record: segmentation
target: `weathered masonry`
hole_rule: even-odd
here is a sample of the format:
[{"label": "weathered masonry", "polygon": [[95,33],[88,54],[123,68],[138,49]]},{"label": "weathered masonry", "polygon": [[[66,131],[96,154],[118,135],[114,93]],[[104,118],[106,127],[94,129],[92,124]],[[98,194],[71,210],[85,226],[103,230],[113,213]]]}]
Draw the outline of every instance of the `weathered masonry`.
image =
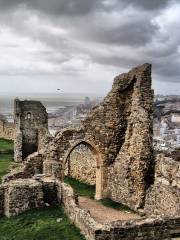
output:
[{"label": "weathered masonry", "polygon": [[4,119],[0,119],[0,137],[3,138],[7,139],[14,140],[15,129],[14,128],[14,123],[9,122]]},{"label": "weathered masonry", "polygon": [[[153,92],[151,89],[151,64],[145,64],[141,66],[133,69],[128,73],[117,76],[114,80],[114,83],[111,90],[102,103],[94,108],[83,122],[81,129],[69,129],[57,134],[55,138],[49,145],[50,151],[45,154],[44,168],[45,174],[53,176],[63,180],[63,171],[69,155],[74,148],[81,144],[88,145],[96,157],[96,199],[106,198],[110,198],[118,202],[122,202],[135,209],[143,207],[145,203],[145,199],[146,191],[154,180],[154,162],[152,144],[152,114]],[[54,171],[50,172],[51,168]]]},{"label": "weathered masonry", "polygon": [[42,102],[34,101],[20,101],[19,99],[15,99],[14,104],[14,111],[15,133],[15,155],[14,157],[16,162],[20,162],[23,160],[30,154],[38,151],[41,144],[42,139],[48,130],[48,116],[45,107],[40,103]]},{"label": "weathered masonry", "polygon": [[90,147],[85,144],[79,144],[79,145],[75,147],[69,155],[69,156],[65,165],[65,175],[79,180],[83,182],[91,185],[95,185],[96,183],[96,159]]},{"label": "weathered masonry", "polygon": [[[63,203],[67,214],[70,218],[81,230],[88,240],[143,240],[170,240],[175,234],[180,233],[180,163],[161,155],[154,158],[152,139],[153,92],[151,88],[151,64],[143,64],[126,73],[120,75],[115,78],[112,89],[102,102],[91,110],[79,129],[65,129],[57,133],[54,138],[47,133],[47,113],[41,103],[37,102],[15,100],[15,117],[16,133],[15,156],[17,161],[24,160],[21,168],[16,169],[4,177],[3,183],[0,187],[0,214],[10,216],[18,214],[29,209],[42,207],[46,204]],[[108,198],[127,205],[138,212],[145,215],[139,219],[123,221],[116,221],[103,225],[95,221],[90,212],[80,207],[78,199],[71,187],[64,183],[64,176],[69,171],[77,178],[84,181],[96,183],[96,199]],[[79,151],[82,145],[88,148],[93,154],[91,165],[89,159],[84,160],[81,168],[79,162],[72,159],[71,155],[74,150]]]}]

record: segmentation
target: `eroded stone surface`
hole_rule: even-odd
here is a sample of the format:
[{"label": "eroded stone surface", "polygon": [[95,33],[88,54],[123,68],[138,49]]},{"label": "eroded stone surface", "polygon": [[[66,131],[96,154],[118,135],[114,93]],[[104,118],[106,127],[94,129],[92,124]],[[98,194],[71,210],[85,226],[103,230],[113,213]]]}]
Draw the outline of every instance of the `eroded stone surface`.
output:
[{"label": "eroded stone surface", "polygon": [[73,150],[69,156],[67,160],[67,162],[65,166],[65,175],[66,175],[79,180],[80,181],[91,185],[95,185],[96,183],[96,165],[97,165],[95,156],[89,148],[90,147],[83,145],[85,144],[81,144]]},{"label": "eroded stone surface", "polygon": [[[144,204],[145,196],[147,188],[153,183],[154,165],[152,142],[152,117],[153,93],[151,89],[151,64],[145,64],[133,69],[128,73],[119,75],[115,79],[111,90],[102,103],[93,108],[87,117],[83,122],[81,129],[68,129],[61,132],[56,135],[54,140],[49,144],[48,149],[45,155],[44,169],[46,174],[63,180],[63,172],[68,156],[75,147],[82,143],[89,146],[93,153],[96,159],[96,197],[99,199],[104,197],[108,197],[118,202],[122,202],[134,208],[142,207]],[[81,172],[82,176],[85,173]]]},{"label": "eroded stone surface", "polygon": [[[4,184],[0,186],[0,214],[9,216],[14,215],[31,208],[38,207],[44,204],[53,204],[62,201],[69,217],[82,231],[89,240],[115,239],[158,240],[170,239],[171,233],[179,231],[180,221],[179,217],[180,175],[180,163],[160,155],[154,162],[152,143],[152,117],[153,93],[151,89],[151,64],[144,64],[133,69],[128,73],[117,76],[114,81],[112,89],[102,103],[92,109],[80,128],[76,129],[64,129],[53,138],[47,134],[46,112],[40,103],[40,109],[35,107],[35,114],[25,107],[16,99],[16,129],[15,152],[16,160],[20,161],[23,157],[23,144],[25,137],[31,143],[36,144],[38,152],[25,158],[20,169],[13,171],[4,178]],[[150,218],[127,221],[117,221],[103,225],[96,222],[86,209],[80,208],[77,197],[69,186],[63,183],[65,168],[69,157],[73,150],[82,144],[86,145],[92,151],[96,165],[96,199],[108,197],[115,201],[123,203],[134,209],[139,209],[146,212]],[[79,168],[82,180],[87,172]],[[34,141],[38,132],[40,141]],[[94,168],[94,164],[87,163],[89,168]],[[44,115],[44,120],[40,119]],[[20,127],[22,123],[22,132]]]},{"label": "eroded stone surface", "polygon": [[152,214],[169,216],[173,217],[174,216],[180,216],[180,162],[175,161],[170,158],[166,158],[163,154],[157,156],[156,163],[155,180],[154,185],[153,185],[148,189],[146,197],[145,212],[148,214]]},{"label": "eroded stone surface", "polygon": [[42,143],[42,138],[43,140],[44,136],[48,131],[48,115],[44,106],[38,101],[27,101],[29,100],[22,101],[18,100],[20,99],[15,99],[14,106],[14,111],[15,133],[15,154],[14,158],[16,162],[20,162],[25,159],[28,155],[38,151]]},{"label": "eroded stone surface", "polygon": [[36,208],[43,207],[43,193],[42,184],[32,179],[24,179],[22,180],[17,180],[11,181],[6,185],[7,184],[4,185],[5,193],[4,210],[4,214],[8,217],[16,215],[30,209]]},{"label": "eroded stone surface", "polygon": [[14,140],[14,136],[15,132],[14,123],[7,122],[5,119],[0,119],[0,138],[11,139],[9,140]]}]

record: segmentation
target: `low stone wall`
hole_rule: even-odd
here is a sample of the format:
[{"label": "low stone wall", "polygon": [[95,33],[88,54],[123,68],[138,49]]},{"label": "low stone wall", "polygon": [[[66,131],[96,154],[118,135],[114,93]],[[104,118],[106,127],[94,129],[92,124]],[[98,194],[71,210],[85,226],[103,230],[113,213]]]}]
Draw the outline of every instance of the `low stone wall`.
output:
[{"label": "low stone wall", "polygon": [[62,201],[64,205],[66,212],[70,219],[74,222],[76,226],[80,228],[82,232],[85,236],[87,240],[148,240],[170,240],[172,235],[176,233],[180,233],[179,228],[180,230],[180,218],[146,218],[145,217],[139,220],[120,221],[116,221],[108,224],[99,224],[93,219],[88,211],[79,207],[78,202],[78,198],[74,194],[73,189],[68,185],[64,183],[59,183],[59,188],[61,188],[62,194]]},{"label": "low stone wall", "polygon": [[61,188],[57,187],[59,186],[55,180],[39,178],[38,180],[30,178],[26,178],[28,179],[22,179],[12,180],[8,182],[1,185],[0,186],[0,215],[4,215],[8,217],[14,216],[31,209],[37,208],[41,208],[45,206],[54,205],[60,202],[61,202]]},{"label": "low stone wall", "polygon": [[180,216],[180,162],[174,161],[173,159],[164,157],[164,155],[159,155],[156,160],[155,182],[153,186],[150,187],[150,188],[147,192],[145,208],[145,212],[149,214],[154,214],[172,216]]},{"label": "low stone wall", "polygon": [[14,135],[15,131],[14,124],[12,123],[10,123],[4,120],[0,119],[0,138],[11,139],[9,140],[14,140]]},{"label": "low stone wall", "polygon": [[81,209],[78,205],[78,199],[75,195],[72,188],[68,185],[64,183],[59,182],[59,188],[61,188],[62,196],[62,202],[64,205],[66,213],[71,220],[71,221],[75,223],[75,225],[81,229],[81,231],[85,236],[87,240],[91,240],[95,239],[95,231],[101,229],[101,225],[100,225],[93,219],[88,211],[84,209]]},{"label": "low stone wall", "polygon": [[66,212],[68,216],[75,225],[79,227],[87,240],[152,240],[170,240],[172,236],[177,236],[180,232],[180,217],[175,218],[163,218],[158,217],[144,218],[136,220],[121,221],[117,221],[106,224],[100,224],[95,221],[88,210],[80,208],[78,202],[78,197],[74,193],[72,188],[68,185],[59,181],[50,179],[43,179],[43,178],[38,181],[33,179],[20,179],[11,181],[0,186],[0,211],[1,215],[4,214],[9,217],[13,216],[33,208],[40,208],[48,204],[52,205],[62,201]]},{"label": "low stone wall", "polygon": [[16,169],[12,169],[11,172],[3,177],[3,183],[8,182],[12,180],[23,178],[26,179],[26,178],[30,178],[37,174],[42,174],[43,172],[43,162],[42,155],[36,152],[28,156],[25,161],[20,165],[22,166]]},{"label": "low stone wall", "polygon": [[111,224],[105,225],[103,227],[100,231],[96,231],[95,234],[95,240],[104,240],[102,239],[111,240],[144,240],[170,240],[173,235],[175,236],[175,233],[180,226],[180,218],[166,219],[161,218],[157,219],[153,218],[148,218],[146,219],[141,220],[125,221],[118,221]]},{"label": "low stone wall", "polygon": [[25,179],[21,180],[17,180],[11,181],[7,184],[4,184],[5,193],[4,194],[4,200],[5,198],[4,205],[4,215],[8,217],[16,215],[30,209],[42,207],[44,206],[43,197],[43,193],[42,184],[39,182],[35,180],[31,179]]},{"label": "low stone wall", "polygon": [[96,165],[97,165],[95,156],[94,155],[90,149],[86,146],[82,144],[81,144],[75,148],[71,153],[68,159],[66,164],[66,168],[65,175],[67,175],[71,177],[79,180],[86,183],[91,185],[95,185],[96,183]]}]

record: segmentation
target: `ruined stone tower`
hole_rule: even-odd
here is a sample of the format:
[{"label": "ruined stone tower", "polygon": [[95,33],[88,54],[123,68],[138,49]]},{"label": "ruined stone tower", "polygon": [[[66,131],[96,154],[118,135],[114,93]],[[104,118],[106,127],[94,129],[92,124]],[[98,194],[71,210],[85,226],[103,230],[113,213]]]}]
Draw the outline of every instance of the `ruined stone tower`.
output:
[{"label": "ruined stone tower", "polygon": [[27,101],[29,100],[22,101],[18,100],[20,99],[15,99],[14,104],[14,110],[15,132],[15,155],[14,157],[16,162],[20,162],[24,160],[28,155],[34,152],[38,151],[39,147],[40,147],[42,138],[44,135],[48,130],[48,116],[45,108],[40,101]]},{"label": "ruined stone tower", "polygon": [[[79,128],[68,128],[56,133],[54,137],[48,135],[43,139],[47,131],[47,112],[41,103],[36,101],[25,101],[15,100],[15,124],[16,128],[15,145],[15,160],[20,161],[24,160],[21,167],[13,170],[3,178],[3,182],[0,186],[0,215],[11,216],[16,215],[30,209],[56,204],[62,204],[68,217],[79,227],[87,240],[116,240],[171,240],[179,233],[180,225],[180,163],[161,154],[154,158],[152,137],[153,121],[153,91],[151,87],[151,64],[146,63],[116,77],[111,90],[102,102],[93,108]],[[135,219],[129,218],[110,221],[102,223],[92,214],[92,210],[81,204],[82,200],[64,180],[64,175],[67,165],[72,168],[72,163],[77,169],[80,181],[93,169],[93,179],[96,184],[96,193],[94,197],[98,200],[105,198],[124,204],[144,215],[142,218],[139,214]],[[82,144],[92,152],[93,158],[89,163],[85,161],[83,169],[80,160],[73,162],[69,157],[74,150],[79,148]],[[37,151],[37,152],[26,158],[27,155]],[[123,215],[128,213],[124,211]]]}]

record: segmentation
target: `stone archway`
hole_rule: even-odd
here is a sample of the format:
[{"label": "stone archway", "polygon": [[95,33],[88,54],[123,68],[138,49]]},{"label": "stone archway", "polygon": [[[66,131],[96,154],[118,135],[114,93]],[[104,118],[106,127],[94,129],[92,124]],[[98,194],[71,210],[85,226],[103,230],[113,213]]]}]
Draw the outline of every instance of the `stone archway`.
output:
[{"label": "stone archway", "polygon": [[65,167],[67,163],[68,159],[70,155],[73,151],[76,148],[82,144],[83,145],[87,146],[91,151],[95,157],[96,161],[96,173],[95,171],[96,179],[96,184],[95,199],[99,200],[103,198],[103,181],[104,183],[103,174],[103,165],[102,158],[100,153],[93,144],[87,141],[83,140],[81,141],[79,141],[73,144],[70,149],[69,149],[65,155],[63,164],[63,168],[65,171]]}]

